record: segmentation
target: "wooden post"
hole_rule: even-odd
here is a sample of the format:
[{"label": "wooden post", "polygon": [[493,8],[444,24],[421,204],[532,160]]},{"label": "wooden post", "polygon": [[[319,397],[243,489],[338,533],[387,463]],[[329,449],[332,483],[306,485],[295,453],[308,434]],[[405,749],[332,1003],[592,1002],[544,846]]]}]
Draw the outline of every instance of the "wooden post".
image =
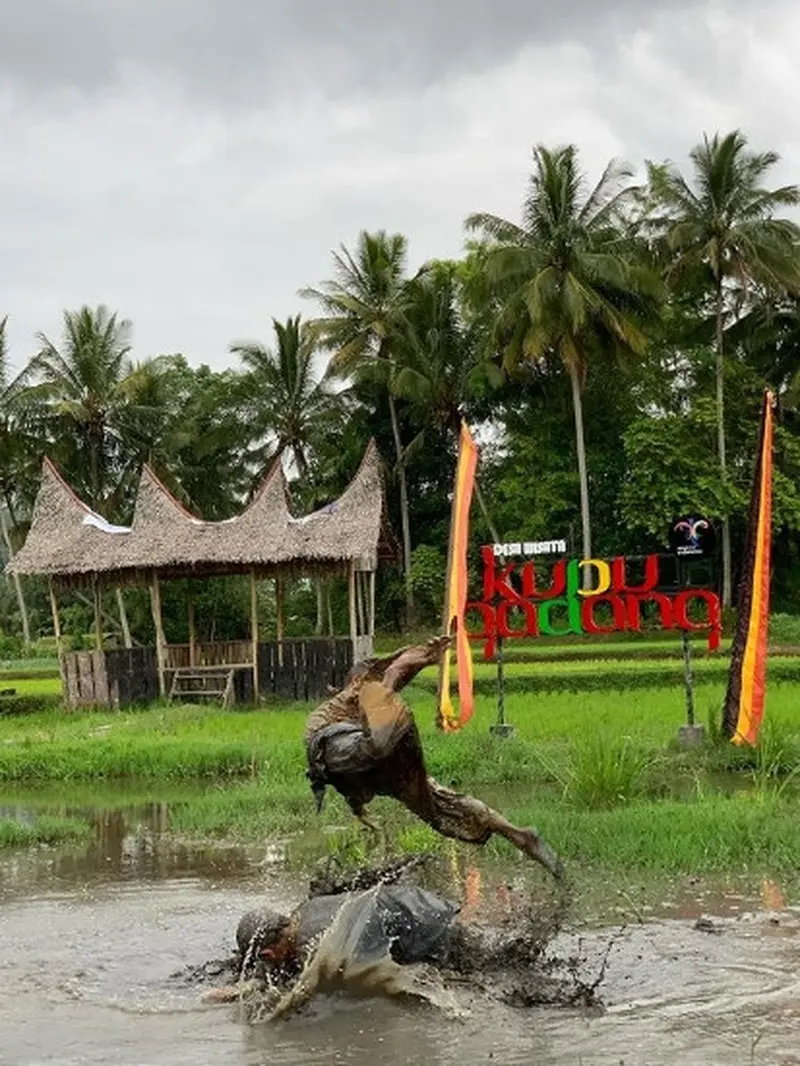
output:
[{"label": "wooden post", "polygon": [[363,636],[366,632],[366,613],[364,577],[361,571],[356,571],[356,596],[357,618],[357,636]]},{"label": "wooden post", "polygon": [[695,725],[694,696],[694,690],[692,664],[691,647],[690,641],[687,631],[681,630],[683,656],[685,692],[687,712],[687,725],[691,727]]},{"label": "wooden post", "polygon": [[159,691],[161,698],[165,698],[166,694],[165,667],[165,643],[162,618],[160,587],[157,573],[153,570],[151,585],[151,608],[155,628],[158,676],[159,682]]},{"label": "wooden post", "polygon": [[93,585],[94,612],[95,630],[95,645],[97,650],[103,650],[102,602],[101,590],[97,578],[95,577]]},{"label": "wooden post", "polygon": [[55,637],[58,654],[60,659],[63,652],[62,631],[61,633],[60,619],[54,585],[52,579],[49,579],[49,596]]},{"label": "wooden post", "polygon": [[59,663],[59,673],[62,685],[62,692],[66,701],[67,694],[65,678],[64,650],[58,605],[53,580],[51,578],[48,583],[49,587],[49,596],[57,651]]},{"label": "wooden post", "polygon": [[196,665],[196,640],[195,617],[195,605],[194,598],[190,585],[188,603],[188,628],[189,650],[189,665],[193,667]]},{"label": "wooden post", "polygon": [[116,596],[118,611],[123,637],[123,644],[126,649],[132,648],[132,641],[128,619],[124,601],[123,589],[119,585],[116,589]]},{"label": "wooden post", "polygon": [[348,596],[350,636],[353,650],[353,660],[355,664],[357,653],[357,630],[356,607],[356,578],[355,561],[351,561],[349,569],[348,580]]},{"label": "wooden post", "polygon": [[253,702],[258,704],[260,691],[259,684],[258,657],[259,634],[258,617],[257,583],[254,569],[250,575],[251,607],[251,631],[253,668],[252,666],[253,684]]},{"label": "wooden post", "polygon": [[278,660],[279,666],[283,666],[284,617],[284,590],[283,579],[278,575],[275,580],[276,584],[276,600],[277,616],[276,620],[278,651]]},{"label": "wooden post", "polygon": [[374,642],[375,628],[375,609],[376,587],[376,573],[374,569],[369,572],[369,597],[368,620],[368,633],[371,644]]}]

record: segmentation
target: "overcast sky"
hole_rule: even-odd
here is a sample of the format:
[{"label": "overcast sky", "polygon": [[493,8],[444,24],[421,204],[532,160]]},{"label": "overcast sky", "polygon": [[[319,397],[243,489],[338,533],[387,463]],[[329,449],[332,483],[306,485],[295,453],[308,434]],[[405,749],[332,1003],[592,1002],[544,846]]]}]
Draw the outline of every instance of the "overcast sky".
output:
[{"label": "overcast sky", "polygon": [[181,351],[192,361],[224,367],[232,340],[270,338],[270,319],[312,309],[296,292],[329,276],[331,249],[353,242],[360,229],[382,227],[408,234],[412,268],[433,255],[457,255],[463,243],[463,217],[478,209],[517,217],[533,143],[579,143],[585,168],[595,177],[609,157],[683,159],[703,132],[742,127],[756,148],[776,148],[784,158],[774,180],[799,180],[800,5],[787,0],[696,2],[689,0],[359,0],[31,0],[0,5],[0,315],[8,313],[12,364],[20,366],[34,350],[36,330],[59,338],[62,309],[103,302],[133,321],[135,357]]}]

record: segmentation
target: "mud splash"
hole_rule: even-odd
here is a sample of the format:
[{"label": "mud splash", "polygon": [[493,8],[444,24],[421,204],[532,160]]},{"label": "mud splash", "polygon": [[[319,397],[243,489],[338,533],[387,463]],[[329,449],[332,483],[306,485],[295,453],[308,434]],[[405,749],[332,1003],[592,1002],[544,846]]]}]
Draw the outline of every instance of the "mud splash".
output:
[{"label": "mud splash", "polygon": [[[317,995],[302,1013],[275,1025],[243,1025],[238,1006],[203,1006],[202,989],[224,980],[220,970],[205,972],[204,981],[177,979],[174,974],[232,954],[234,930],[241,913],[266,902],[285,913],[305,894],[307,880],[270,861],[267,844],[251,856],[236,849],[174,848],[160,832],[160,814],[125,821],[101,819],[90,851],[70,855],[44,850],[0,856],[0,1065],[10,1066],[192,1066],[211,1061],[217,1066],[314,1066],[325,1064],[451,1066],[493,1061],[512,1066],[575,1066],[582,1061],[597,1066],[797,1066],[800,1023],[800,913],[772,892],[764,895],[703,896],[706,887],[685,882],[660,911],[635,920],[636,908],[627,908],[630,926],[558,933],[540,960],[577,961],[581,980],[592,982],[610,951],[601,993],[605,1010],[551,1009],[536,989],[540,1008],[522,1009],[501,994],[491,970],[445,976],[459,1010],[458,1018],[414,1000]],[[482,898],[474,902],[474,874],[460,887],[476,921],[503,928],[517,906],[484,871]],[[536,930],[530,930],[532,952],[537,948]]]},{"label": "mud splash", "polygon": [[[479,868],[470,866],[465,879],[466,897],[462,905],[422,890],[419,882],[434,880],[442,865],[430,856],[419,856],[356,872],[350,879],[331,877],[329,872],[311,879],[310,896],[321,889],[327,900],[335,901],[341,892],[341,905],[330,924],[310,943],[301,974],[283,979],[254,962],[254,948],[260,935],[258,924],[240,967],[238,984],[213,990],[207,998],[222,1002],[238,1001],[244,1018],[250,1023],[276,1022],[307,1007],[319,994],[341,991],[352,997],[381,996],[422,1002],[455,1019],[465,1015],[454,991],[464,987],[497,1001],[519,1007],[600,1007],[597,990],[602,983],[613,938],[592,978],[587,979],[580,956],[563,957],[545,951],[560,931],[569,911],[570,895],[566,887],[534,897],[511,897],[506,885],[489,894],[482,893]],[[430,963],[409,965],[408,959],[427,957]]]},{"label": "mud splash", "polygon": [[268,899],[284,910],[302,894],[303,884],[269,869],[242,883],[194,877],[140,882],[43,884],[0,905],[0,1064],[8,1066],[98,1066],[112,1061],[119,1066],[192,1066],[212,1060],[216,1066],[311,1066],[342,1062],[357,1066],[374,1066],[374,1062],[454,1066],[491,1060],[514,1066],[535,1062],[541,1066],[574,1066],[581,1061],[604,1066],[645,1063],[649,1066],[775,1066],[796,1056],[800,1009],[800,919],[792,910],[777,915],[756,911],[739,918],[713,918],[716,935],[695,927],[695,919],[656,920],[621,930],[591,930],[580,937],[562,932],[550,948],[556,958],[582,957],[582,972],[595,975],[611,939],[615,938],[602,988],[605,1011],[525,1009],[488,997],[473,975],[450,987],[460,1011],[459,1019],[408,1001],[317,996],[305,1011],[277,1026],[241,1025],[238,1007],[202,1007],[198,983],[175,980],[175,971],[232,952],[232,933],[242,912]]},{"label": "mud splash", "polygon": [[419,1000],[444,1011],[451,1016],[459,1016],[459,1007],[454,997],[449,993],[436,970],[422,965],[400,965],[393,959],[391,939],[377,931],[367,951],[363,950],[362,938],[363,934],[362,917],[365,905],[370,907],[381,887],[375,886],[344,903],[328,930],[323,933],[294,985],[273,1003],[266,999],[259,1006],[253,1003],[247,1013],[249,1022],[262,1020],[277,1021],[303,1008],[319,993],[346,989],[350,995],[395,997]]}]

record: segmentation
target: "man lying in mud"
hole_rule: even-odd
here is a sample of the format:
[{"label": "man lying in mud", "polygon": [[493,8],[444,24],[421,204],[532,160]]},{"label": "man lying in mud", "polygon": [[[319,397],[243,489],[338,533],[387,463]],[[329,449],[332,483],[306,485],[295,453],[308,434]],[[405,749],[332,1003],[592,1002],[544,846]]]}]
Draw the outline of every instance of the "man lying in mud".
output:
[{"label": "man lying in mud", "polygon": [[593,1002],[593,990],[575,979],[560,981],[542,961],[544,947],[560,927],[564,905],[562,897],[553,910],[520,911],[505,928],[475,924],[454,903],[417,885],[408,875],[428,858],[417,856],[396,861],[336,883],[312,884],[309,896],[288,916],[266,906],[244,914],[236,930],[237,952],[232,962],[237,982],[206,994],[206,1000],[220,1002],[241,1001],[261,1018],[277,1019],[305,1005],[318,991],[343,988],[374,994],[411,996],[444,1005],[440,995],[448,978],[462,982],[467,975],[471,988],[519,1005]]},{"label": "man lying in mud", "polygon": [[564,871],[559,857],[533,828],[518,828],[481,801],[445,788],[427,773],[420,737],[412,712],[397,694],[424,668],[439,663],[451,639],[446,636],[430,639],[426,644],[404,648],[388,657],[367,659],[353,666],[343,688],[310,714],[305,734],[309,779],[320,811],[328,784],[345,798],[354,814],[368,827],[374,829],[364,809],[375,796],[392,796],[443,836],[483,846],[493,834],[501,835],[559,879]]}]

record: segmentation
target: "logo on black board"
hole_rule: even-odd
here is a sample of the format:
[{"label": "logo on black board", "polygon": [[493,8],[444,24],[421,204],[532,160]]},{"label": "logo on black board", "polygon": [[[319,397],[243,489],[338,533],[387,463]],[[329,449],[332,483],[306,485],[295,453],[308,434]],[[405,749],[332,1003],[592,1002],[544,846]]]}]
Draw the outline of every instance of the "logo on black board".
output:
[{"label": "logo on black board", "polygon": [[703,516],[690,514],[681,517],[671,524],[669,538],[670,548],[673,553],[680,557],[706,557],[712,554],[715,546],[715,532],[712,523]]}]

